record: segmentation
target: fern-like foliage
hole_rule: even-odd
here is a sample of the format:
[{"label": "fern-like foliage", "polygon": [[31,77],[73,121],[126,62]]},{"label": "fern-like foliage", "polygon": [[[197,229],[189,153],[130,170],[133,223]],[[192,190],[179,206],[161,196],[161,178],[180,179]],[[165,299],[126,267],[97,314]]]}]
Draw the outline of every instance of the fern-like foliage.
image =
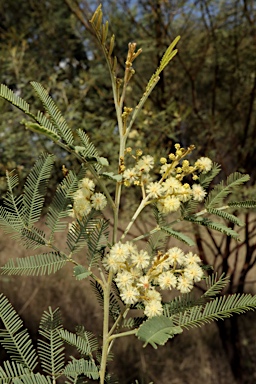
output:
[{"label": "fern-like foliage", "polygon": [[54,156],[50,155],[42,154],[38,159],[27,177],[24,189],[23,202],[23,215],[26,226],[29,227],[33,224],[39,220],[43,206],[47,183],[49,180],[54,160]]},{"label": "fern-like foliage", "polygon": [[244,209],[252,208],[256,208],[256,200],[248,200],[244,201],[236,202],[237,201],[228,202],[228,206],[232,208],[246,208]]},{"label": "fern-like foliage", "polygon": [[45,376],[39,373],[31,373],[28,375],[24,375],[19,378],[18,377],[13,380],[13,384],[52,384],[52,380],[49,376]]},{"label": "fern-like foliage", "polygon": [[25,100],[18,96],[10,89],[6,86],[6,85],[2,84],[0,86],[0,97],[4,99],[12,104],[25,113],[29,115],[30,113],[30,107],[28,103]]},{"label": "fern-like foliage", "polygon": [[92,161],[96,164],[94,164],[95,169],[98,173],[100,172],[102,168],[101,159],[96,148],[92,142],[90,142],[88,135],[86,135],[84,131],[78,128],[77,132],[83,146],[80,150],[79,153],[88,161]]},{"label": "fern-like foliage", "polygon": [[208,227],[209,228],[225,234],[225,235],[230,236],[235,239],[238,239],[239,237],[238,233],[232,229],[218,222],[214,222],[210,220],[207,218],[202,218],[201,216],[191,215],[192,216],[187,216],[183,218],[183,219],[191,222],[197,224]]},{"label": "fern-like foliage", "polygon": [[215,163],[213,163],[212,168],[209,172],[205,173],[201,173],[198,180],[200,184],[203,188],[207,188],[215,177],[219,174],[221,170],[221,166],[219,164]]},{"label": "fern-like foliage", "polygon": [[94,362],[83,359],[73,359],[65,368],[63,373],[68,378],[72,380],[72,383],[79,383],[78,379],[81,377],[88,378],[96,380],[100,377],[99,376],[98,368]]},{"label": "fern-like foliage", "polygon": [[50,206],[49,207],[48,211],[46,224],[51,230],[50,241],[52,241],[55,232],[60,232],[66,229],[67,222],[62,220],[69,215],[70,210],[69,205],[72,201],[72,195],[77,189],[77,177],[71,170],[58,186],[54,197]]},{"label": "fern-like foliage", "polygon": [[236,216],[225,211],[221,210],[217,208],[208,208],[207,211],[208,212],[211,214],[213,214],[222,218],[225,220],[229,221],[239,226],[244,226],[244,222],[243,222],[237,217]]},{"label": "fern-like foliage", "polygon": [[72,333],[66,330],[60,330],[60,335],[63,340],[77,349],[77,350],[83,357],[88,356],[92,361],[93,359],[93,352],[98,350],[98,342],[97,340],[92,333],[88,332],[83,329],[83,327],[78,327],[77,330],[77,334]]},{"label": "fern-like foliage", "polygon": [[256,304],[256,296],[252,296],[249,294],[245,294],[241,295],[237,294],[231,295],[218,297],[204,305],[200,305],[179,314],[172,316],[173,323],[178,326],[188,329],[188,328],[200,326],[213,321],[230,317],[234,314],[241,314],[247,311],[251,310],[255,310]]},{"label": "fern-like foliage", "polygon": [[177,313],[181,313],[200,304],[201,304],[205,303],[205,299],[201,298],[195,298],[193,295],[189,294],[185,294],[175,297],[171,302],[165,303],[163,305],[163,312],[165,316],[170,317]]},{"label": "fern-like foliage", "polygon": [[[109,310],[110,314],[114,320],[116,320],[120,313],[120,306],[115,294],[112,292],[110,293],[109,306]],[[97,281],[93,281],[91,280],[90,282],[93,290],[96,295],[98,301],[102,308],[104,305],[104,295],[103,290],[101,286]]]},{"label": "fern-like foliage", "polygon": [[161,227],[161,230],[167,233],[168,233],[168,235],[173,237],[186,244],[190,246],[192,246],[194,245],[194,241],[191,238],[184,234],[180,232],[174,230],[170,227],[166,226],[162,226],[164,227]]},{"label": "fern-like foliage", "polygon": [[105,248],[107,244],[107,240],[109,235],[108,227],[109,229],[109,222],[106,220],[102,219],[98,219],[96,224],[92,230],[88,232],[88,258],[89,266],[92,267],[102,258],[104,251]]},{"label": "fern-like foliage", "polygon": [[73,145],[73,134],[66,121],[62,115],[60,111],[53,100],[49,95],[48,93],[40,83],[35,82],[31,82],[32,87],[33,87],[43,104],[45,109],[50,116],[51,121],[56,130],[65,143],[69,145]]},{"label": "fern-like foliage", "polygon": [[48,274],[55,273],[63,267],[67,263],[67,258],[63,255],[59,253],[55,252],[49,252],[51,253],[46,253],[30,256],[24,258],[10,259],[5,265],[1,267],[2,274],[11,275],[44,275]]},{"label": "fern-like foliage", "polygon": [[8,384],[15,381],[16,379],[20,379],[24,376],[28,376],[32,373],[31,372],[28,368],[26,368],[21,364],[18,363],[14,361],[4,361],[3,363],[3,367],[0,367],[0,384]]},{"label": "fern-like foliage", "polygon": [[31,371],[33,371],[37,364],[37,355],[32,343],[32,342],[26,329],[24,331],[22,321],[6,297],[2,293],[0,296],[0,318],[5,328],[1,330],[0,335],[0,342],[10,356],[12,360],[20,364]]},{"label": "fern-like foliage", "polygon": [[223,200],[226,197],[234,191],[239,187],[250,179],[249,175],[245,174],[245,175],[238,172],[235,172],[228,177],[225,185],[223,181],[216,185],[213,189],[209,194],[207,198],[205,203],[205,207],[208,209],[217,207]]},{"label": "fern-like foliage", "polygon": [[226,287],[230,280],[228,276],[225,276],[225,274],[222,274],[219,278],[217,272],[216,274],[213,274],[205,279],[205,282],[207,290],[206,291],[203,295],[203,297],[212,298],[216,296]]},{"label": "fern-like foliage", "polygon": [[63,328],[59,308],[54,311],[49,307],[49,312],[45,311],[41,319],[39,330],[39,334],[43,336],[46,340],[38,340],[38,352],[43,370],[52,377],[56,378],[61,375],[64,368],[64,350],[63,341],[60,336],[60,332]]}]

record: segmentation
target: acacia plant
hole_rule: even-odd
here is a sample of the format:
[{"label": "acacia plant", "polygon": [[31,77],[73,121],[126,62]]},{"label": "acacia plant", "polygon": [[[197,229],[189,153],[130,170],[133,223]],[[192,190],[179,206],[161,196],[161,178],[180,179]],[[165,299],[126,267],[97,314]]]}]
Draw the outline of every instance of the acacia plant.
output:
[{"label": "acacia plant", "polygon": [[[55,273],[68,263],[72,263],[74,276],[77,280],[90,279],[93,289],[103,308],[102,339],[98,340],[80,324],[75,334],[63,329],[59,310],[44,312],[39,328],[40,339],[36,350],[21,320],[5,296],[0,295],[0,317],[4,327],[0,334],[0,341],[10,357],[10,361],[3,362],[0,372],[0,383],[56,383],[65,377],[68,383],[85,383],[88,379],[97,381],[101,384],[115,382],[107,366],[114,341],[122,337],[135,336],[141,340],[144,346],[150,344],[155,349],[186,329],[256,308],[256,297],[249,294],[218,296],[229,280],[226,276],[209,275],[209,271],[193,251],[185,252],[176,245],[170,248],[165,245],[171,237],[190,246],[194,245],[193,240],[175,227],[182,220],[205,226],[237,239],[239,235],[231,228],[222,223],[222,218],[241,226],[240,220],[232,213],[232,209],[255,207],[256,201],[236,201],[231,198],[250,179],[248,175],[235,173],[209,191],[208,187],[220,170],[220,166],[207,157],[201,157],[192,163],[188,159],[195,145],[184,148],[177,144],[172,154],[158,159],[139,150],[134,151],[127,143],[135,121],[145,102],[159,80],[161,72],[176,54],[177,37],[167,49],[157,69],[150,79],[144,93],[134,109],[125,104],[125,96],[128,85],[134,75],[133,62],[141,53],[134,42],[129,44],[123,79],[118,78],[117,60],[113,54],[115,36],[108,37],[108,23],[103,24],[100,6],[89,21],[105,57],[111,79],[120,141],[119,158],[116,172],[112,171],[106,158],[102,157],[83,130],[72,131],[53,100],[41,84],[35,82],[31,84],[45,111],[32,112],[29,104],[3,84],[0,89],[0,96],[21,110],[28,118],[22,122],[27,129],[46,137],[81,163],[80,173],[75,174],[73,170],[64,168],[63,181],[58,185],[46,216],[47,234],[36,226],[42,214],[46,190],[54,163],[54,155],[42,153],[26,179],[23,195],[15,196],[15,190],[19,181],[14,171],[6,173],[8,189],[0,214],[0,226],[15,239],[19,239],[27,249],[43,248],[43,252],[27,257],[8,261],[1,269],[3,274],[39,275]],[[137,207],[126,228],[120,236],[118,230],[120,218],[121,197],[130,186],[140,190]],[[156,224],[149,232],[128,241],[127,237],[135,221],[139,220],[141,212],[152,208]],[[81,357],[65,362],[64,349],[65,342],[76,348]],[[191,291],[196,283],[206,284],[206,290],[201,297],[192,296]],[[109,236],[109,223],[102,212],[107,204],[112,213],[114,226]],[[59,249],[55,243],[55,235],[58,231],[66,235],[66,245]],[[176,291],[176,298],[164,302],[162,291]],[[109,193],[108,184],[115,183],[115,193]],[[84,256],[82,265],[77,256],[78,252],[83,252]],[[37,372],[40,360],[42,373]],[[217,217],[216,221],[208,216]]]}]

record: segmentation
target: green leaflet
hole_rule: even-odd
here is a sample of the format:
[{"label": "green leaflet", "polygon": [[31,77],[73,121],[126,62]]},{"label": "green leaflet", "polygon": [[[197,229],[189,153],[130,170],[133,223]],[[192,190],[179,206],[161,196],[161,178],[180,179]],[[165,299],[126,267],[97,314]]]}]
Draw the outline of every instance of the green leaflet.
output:
[{"label": "green leaflet", "polygon": [[36,367],[37,363],[37,355],[32,342],[26,329],[24,331],[22,321],[6,297],[2,294],[0,294],[0,319],[3,323],[4,327],[0,334],[0,342],[10,356],[12,360],[23,365],[26,369],[27,368],[32,371]]},{"label": "green leaflet", "polygon": [[73,143],[73,134],[71,130],[68,126],[66,121],[51,97],[50,97],[48,93],[43,87],[40,83],[35,82],[31,82],[32,87],[33,87],[44,106],[46,111],[47,111],[50,116],[51,121],[59,135],[68,145],[72,145]]},{"label": "green leaflet", "polygon": [[230,228],[220,223],[211,221],[207,218],[200,217],[195,215],[191,216],[188,216],[184,217],[184,219],[193,223],[208,227],[208,228],[213,229],[220,232],[232,237],[233,238],[238,240],[239,238],[239,236],[237,232]]},{"label": "green leaflet", "polygon": [[30,107],[28,103],[25,100],[18,96],[10,89],[6,86],[6,85],[2,84],[0,86],[0,97],[8,101],[15,106],[27,114],[29,114],[29,111]]},{"label": "green leaflet", "polygon": [[211,298],[217,296],[225,287],[229,282],[230,280],[228,276],[225,276],[225,274],[222,274],[218,279],[218,277],[217,273],[207,277],[205,281],[206,287],[207,287],[207,291],[203,294],[203,297],[207,297]]},{"label": "green leaflet", "polygon": [[65,265],[67,261],[66,257],[63,256],[58,253],[54,252],[45,253],[33,256],[23,257],[25,258],[10,259],[5,265],[1,267],[2,274],[9,275],[44,275],[48,274],[55,273]]},{"label": "green leaflet", "polygon": [[55,232],[61,232],[65,230],[67,226],[67,220],[64,221],[63,219],[68,217],[70,212],[69,204],[71,204],[72,200],[72,195],[77,189],[77,177],[71,170],[58,186],[53,199],[50,206],[48,210],[46,224],[51,230],[50,241],[52,241]]},{"label": "green leaflet", "polygon": [[27,177],[24,189],[23,202],[23,215],[26,226],[30,226],[34,223],[38,221],[43,207],[44,200],[44,196],[46,192],[46,187],[50,177],[54,159],[53,155],[42,154],[37,160],[34,166]]},{"label": "green leaflet", "polygon": [[91,272],[87,269],[81,265],[78,265],[74,267],[73,272],[74,270],[74,276],[77,278],[75,279],[80,281],[80,280],[88,278],[91,274],[92,276],[92,272]]},{"label": "green leaflet", "polygon": [[217,208],[208,208],[207,211],[211,214],[217,215],[218,216],[235,224],[239,226],[244,226],[244,222],[242,221],[237,217],[229,213],[224,211]]},{"label": "green leaflet", "polygon": [[172,316],[173,323],[176,325],[187,329],[193,327],[201,326],[207,323],[221,319],[231,317],[235,313],[240,314],[250,310],[255,310],[256,304],[256,297],[249,294],[233,294],[233,295],[218,297],[204,305],[200,305],[186,311],[182,313]]},{"label": "green leaflet", "polygon": [[68,363],[63,372],[63,374],[72,379],[77,379],[79,375],[83,375],[89,378],[96,380],[99,378],[99,374],[98,369],[94,362],[83,359],[77,360],[78,359],[73,359],[72,361]]},{"label": "green leaflet", "polygon": [[61,138],[55,131],[44,126],[39,124],[23,120],[22,119],[22,123],[25,125],[26,129],[30,129],[29,130],[39,134],[42,134],[54,141],[59,141]]},{"label": "green leaflet", "polygon": [[78,334],[75,334],[66,330],[60,330],[59,333],[61,338],[67,343],[75,347],[81,355],[91,357],[93,352],[98,350],[98,344],[97,340],[92,333],[85,331],[80,329],[79,331],[78,329]]},{"label": "green leaflet", "polygon": [[238,187],[249,180],[250,179],[249,175],[246,174],[244,175],[238,172],[236,172],[232,174],[227,178],[226,185],[224,185],[223,181],[214,187],[213,189],[209,194],[206,200],[205,205],[206,208],[214,208],[221,203],[222,203],[223,199],[229,195],[233,191]]},{"label": "green leaflet", "polygon": [[190,246],[192,246],[194,245],[194,241],[189,237],[180,232],[178,232],[169,227],[165,226],[164,226],[160,228],[161,230],[166,232],[171,236],[172,236],[186,244]]},{"label": "green leaflet", "polygon": [[38,353],[40,358],[42,369],[43,367],[44,372],[56,378],[61,375],[64,368],[64,350],[63,341],[60,336],[60,332],[63,328],[59,308],[54,311],[49,307],[49,310],[44,312],[43,316],[42,316],[39,328],[39,334],[43,336],[45,340],[38,340]]},{"label": "green leaflet", "polygon": [[22,376],[30,375],[31,371],[27,368],[26,368],[21,364],[17,363],[14,361],[4,361],[3,363],[3,367],[0,367],[0,384],[8,384],[10,383],[17,378],[22,378]]},{"label": "green leaflet", "polygon": [[140,326],[138,331],[136,334],[139,339],[145,342],[143,346],[145,348],[147,344],[151,344],[156,350],[158,345],[163,345],[171,338],[176,334],[182,333],[182,329],[178,326],[174,326],[172,321],[170,318],[163,316],[156,316],[147,320]]}]

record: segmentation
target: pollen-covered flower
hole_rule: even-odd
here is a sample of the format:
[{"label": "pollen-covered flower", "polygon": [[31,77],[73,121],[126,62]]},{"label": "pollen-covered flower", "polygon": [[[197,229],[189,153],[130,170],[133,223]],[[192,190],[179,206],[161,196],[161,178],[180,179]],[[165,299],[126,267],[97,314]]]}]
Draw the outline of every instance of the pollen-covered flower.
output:
[{"label": "pollen-covered flower", "polygon": [[172,267],[175,264],[183,265],[184,261],[184,253],[181,249],[177,247],[173,247],[167,251],[168,255],[168,259],[167,260]]},{"label": "pollen-covered flower", "polygon": [[184,264],[188,265],[197,264],[201,263],[201,259],[200,258],[197,254],[192,254],[194,253],[190,252],[185,255],[185,259]]},{"label": "pollen-covered flower", "polygon": [[195,282],[200,282],[203,277],[204,273],[202,268],[197,264],[190,264],[192,265],[188,265],[184,270],[184,277],[185,277]]},{"label": "pollen-covered flower", "polygon": [[154,164],[154,160],[152,156],[148,155],[144,155],[137,163],[136,167],[139,171],[148,172],[153,168]]},{"label": "pollen-covered flower", "polygon": [[177,289],[182,293],[189,293],[192,289],[193,287],[192,280],[188,278],[189,277],[182,275],[184,276],[180,276],[178,279]]},{"label": "pollen-covered flower", "polygon": [[177,211],[180,207],[180,201],[177,197],[173,196],[167,196],[166,198],[158,200],[157,207],[161,213],[168,214],[166,213]]},{"label": "pollen-covered flower", "polygon": [[195,166],[203,173],[205,173],[209,172],[212,168],[212,166],[213,164],[211,159],[207,157],[201,157],[195,162]]},{"label": "pollen-covered flower", "polygon": [[116,258],[115,255],[108,254],[102,261],[103,265],[107,271],[111,271],[115,273],[122,270],[125,265],[125,264]]},{"label": "pollen-covered flower", "polygon": [[137,179],[138,175],[138,174],[135,168],[130,168],[132,169],[126,169],[123,173],[123,178],[131,183],[132,183]]},{"label": "pollen-covered flower", "polygon": [[193,199],[197,201],[202,201],[206,195],[206,192],[201,185],[197,184],[193,184],[192,189],[192,191]]},{"label": "pollen-covered flower", "polygon": [[[90,212],[92,208],[92,206],[89,200],[87,200],[82,194],[80,197],[80,194],[76,193],[76,196],[74,196],[74,203],[73,208],[76,216],[82,217],[88,215]],[[77,192],[79,192],[78,190]]]},{"label": "pollen-covered flower", "polygon": [[156,316],[160,316],[163,312],[163,308],[161,302],[156,300],[151,300],[153,301],[149,301],[145,306],[144,314],[148,317],[150,318]]},{"label": "pollen-covered flower", "polygon": [[131,273],[127,271],[124,270],[124,271],[117,273],[115,280],[116,283],[119,288],[119,289],[123,290],[132,284],[133,280],[133,277]]},{"label": "pollen-covered flower", "polygon": [[84,178],[83,179],[79,181],[79,186],[81,189],[85,189],[89,190],[93,192],[95,188],[95,186],[94,182],[90,179],[86,177]]},{"label": "pollen-covered flower", "polygon": [[179,181],[175,178],[171,176],[169,177],[168,177],[162,185],[163,190],[170,195],[176,192],[180,189],[182,185],[180,181]]},{"label": "pollen-covered flower", "polygon": [[113,257],[119,262],[124,262],[127,258],[129,255],[129,250],[126,244],[121,244],[123,243],[119,242],[115,244],[114,244],[110,250],[110,252],[109,254]]},{"label": "pollen-covered flower", "polygon": [[131,285],[125,288],[120,295],[122,300],[123,300],[125,304],[134,304],[138,301],[139,297],[139,290]]},{"label": "pollen-covered flower", "polygon": [[146,251],[142,250],[141,251],[133,254],[131,256],[132,263],[134,264],[136,268],[143,269],[148,267],[149,263],[149,261],[150,257]]},{"label": "pollen-covered flower", "polygon": [[158,276],[158,283],[161,289],[168,289],[175,288],[177,284],[177,279],[175,275],[170,271],[166,271],[162,273]]},{"label": "pollen-covered flower", "polygon": [[103,193],[94,193],[91,198],[91,203],[93,208],[97,210],[102,210],[106,207],[107,203],[107,200]]},{"label": "pollen-covered flower", "polygon": [[156,199],[157,198],[162,195],[163,190],[161,185],[157,182],[152,182],[147,186],[146,191],[150,198]]}]

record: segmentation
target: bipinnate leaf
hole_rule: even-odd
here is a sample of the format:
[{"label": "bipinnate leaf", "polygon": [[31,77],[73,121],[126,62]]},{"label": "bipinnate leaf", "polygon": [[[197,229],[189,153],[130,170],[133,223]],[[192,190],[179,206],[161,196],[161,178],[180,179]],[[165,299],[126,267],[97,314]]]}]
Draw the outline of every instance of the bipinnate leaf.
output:
[{"label": "bipinnate leaf", "polygon": [[43,104],[45,109],[49,115],[52,123],[58,134],[63,140],[65,142],[69,145],[73,145],[73,134],[71,130],[68,126],[66,121],[62,115],[60,111],[53,100],[49,95],[48,93],[40,83],[35,82],[31,82],[32,87],[33,87]]},{"label": "bipinnate leaf", "polygon": [[0,367],[0,384],[8,384],[12,382],[17,378],[22,378],[23,375],[26,376],[31,374],[31,371],[27,368],[26,368],[21,364],[18,363],[14,361],[4,361],[2,367]]},{"label": "bipinnate leaf", "polygon": [[161,228],[162,231],[167,232],[170,236],[174,237],[184,243],[190,246],[191,246],[195,245],[193,240],[189,237],[182,233],[174,230],[171,227],[163,226]]},{"label": "bipinnate leaf", "polygon": [[63,372],[63,374],[72,379],[76,382],[75,380],[77,380],[78,376],[83,375],[89,378],[96,380],[99,378],[99,374],[98,369],[94,362],[83,359],[73,359],[65,368]]},{"label": "bipinnate leaf", "polygon": [[5,265],[1,267],[2,274],[11,275],[48,275],[52,273],[55,273],[63,267],[67,263],[67,258],[63,255],[56,252],[45,253],[31,256],[23,257],[25,258],[10,259]]},{"label": "bipinnate leaf", "polygon": [[42,367],[45,372],[53,377],[58,377],[62,373],[64,366],[64,345],[63,341],[60,336],[59,332],[63,329],[61,319],[60,312],[58,308],[54,311],[49,306],[49,310],[44,312],[40,324],[39,328],[39,332],[44,338],[44,340],[38,340],[38,351]]},{"label": "bipinnate leaf", "polygon": [[145,342],[143,346],[144,348],[148,344],[152,344],[153,348],[157,349],[158,345],[164,345],[169,339],[174,337],[174,335],[178,334],[183,332],[181,327],[175,326],[170,318],[160,315],[162,316],[156,316],[151,318],[147,320],[140,326],[138,331],[136,334],[139,339]]},{"label": "bipinnate leaf", "polygon": [[50,177],[54,159],[54,155],[41,154],[29,174],[26,181],[24,189],[23,202],[23,215],[26,226],[30,227],[33,224],[39,220],[40,216],[43,206],[44,200],[44,196],[46,192],[46,188]]},{"label": "bipinnate leaf", "polygon": [[23,329],[23,323],[19,316],[14,309],[6,297],[2,294],[0,294],[0,319],[4,326],[0,333],[0,343],[5,349],[10,356],[12,360],[23,365],[26,368],[33,371],[37,364],[37,355],[29,335],[27,329]]}]

